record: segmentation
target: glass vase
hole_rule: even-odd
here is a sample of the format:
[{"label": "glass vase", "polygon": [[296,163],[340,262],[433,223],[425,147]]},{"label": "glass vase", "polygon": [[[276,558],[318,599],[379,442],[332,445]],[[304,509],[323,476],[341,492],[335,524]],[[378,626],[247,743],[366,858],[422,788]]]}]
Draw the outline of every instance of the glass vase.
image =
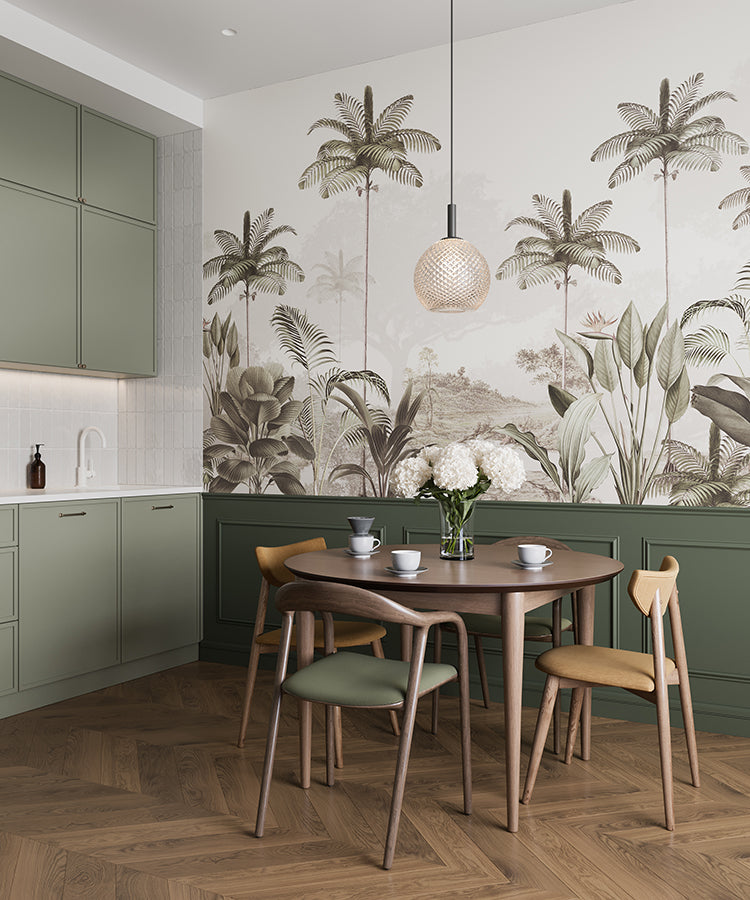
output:
[{"label": "glass vase", "polygon": [[440,537],[440,557],[449,560],[470,560],[474,558],[474,535],[473,520],[475,501],[459,500],[452,501],[439,501],[441,530]]}]

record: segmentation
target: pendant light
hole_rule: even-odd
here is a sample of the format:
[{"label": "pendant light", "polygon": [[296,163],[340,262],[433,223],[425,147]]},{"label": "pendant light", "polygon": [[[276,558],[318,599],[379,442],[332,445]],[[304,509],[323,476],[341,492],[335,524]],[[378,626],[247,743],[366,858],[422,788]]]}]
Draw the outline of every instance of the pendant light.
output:
[{"label": "pendant light", "polygon": [[447,208],[447,236],[430,246],[420,257],[414,272],[414,289],[419,300],[426,309],[437,312],[463,312],[477,309],[486,298],[490,285],[490,273],[486,260],[474,246],[456,236],[456,207],[453,200],[453,0],[450,0],[450,202]]}]

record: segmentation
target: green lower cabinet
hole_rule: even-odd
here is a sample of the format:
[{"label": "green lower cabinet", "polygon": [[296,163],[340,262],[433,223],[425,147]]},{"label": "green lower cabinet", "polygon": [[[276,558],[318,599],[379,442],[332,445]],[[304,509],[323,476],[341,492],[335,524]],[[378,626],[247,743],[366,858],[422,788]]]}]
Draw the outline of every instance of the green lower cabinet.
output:
[{"label": "green lower cabinet", "polygon": [[0,696],[16,692],[18,688],[17,671],[17,623],[7,623],[0,626]]},{"label": "green lower cabinet", "polygon": [[172,495],[155,497],[122,499],[122,660],[126,662],[199,642],[200,638],[200,497],[196,495]]},{"label": "green lower cabinet", "polygon": [[19,548],[19,654],[21,690],[118,664],[118,500],[27,504],[20,507]]}]

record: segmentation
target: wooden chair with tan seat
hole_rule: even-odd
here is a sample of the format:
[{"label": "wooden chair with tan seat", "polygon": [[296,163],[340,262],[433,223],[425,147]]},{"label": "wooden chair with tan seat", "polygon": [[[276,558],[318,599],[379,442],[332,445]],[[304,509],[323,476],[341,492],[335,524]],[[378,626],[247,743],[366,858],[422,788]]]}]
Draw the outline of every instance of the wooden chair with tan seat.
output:
[{"label": "wooden chair with tan seat", "polygon": [[[463,613],[462,617],[467,629],[468,637],[473,638],[478,669],[485,708],[489,708],[490,698],[483,644],[483,638],[502,639],[502,624],[501,617],[478,613]],[[552,616],[526,616],[524,622],[524,640],[551,643],[555,647],[561,646],[562,632],[574,630],[575,615],[575,597],[573,601],[573,619],[562,618],[562,598],[553,601]],[[543,544],[553,550],[571,550],[569,546],[557,540],[538,536],[510,537],[497,542],[492,546],[508,546],[517,547],[520,543]],[[555,754],[560,751],[560,704],[558,699],[554,711],[553,744]],[[435,632],[435,662],[441,659],[441,638],[440,631]],[[438,700],[437,693],[433,699],[433,731],[437,732]],[[449,626],[445,626],[445,630],[451,630]]]},{"label": "wooden chair with tan seat", "polygon": [[[263,837],[279,724],[282,696],[287,693],[301,701],[326,704],[326,776],[329,787],[334,785],[334,709],[344,707],[363,709],[403,709],[403,715],[384,856],[383,867],[389,870],[393,860],[419,698],[437,689],[443,684],[458,680],[460,717],[464,810],[467,815],[471,812],[471,747],[469,713],[468,653],[466,631],[458,614],[446,611],[418,612],[402,606],[392,600],[362,588],[336,583],[298,582],[281,586],[274,600],[283,618],[282,637],[279,650],[255,833],[257,837]],[[364,615],[413,629],[410,661],[375,658],[360,653],[334,652],[333,614]],[[300,610],[322,614],[325,637],[325,656],[287,676],[286,672],[291,644],[294,614]],[[448,664],[425,663],[424,659],[429,629],[444,622],[454,622],[458,636],[458,669]],[[443,777],[438,768],[436,778]]]},{"label": "wooden chair with tan seat", "polygon": [[[522,801],[529,803],[538,772],[554,703],[561,687],[573,687],[565,759],[568,765],[571,761],[585,690],[596,685],[619,687],[656,704],[666,828],[674,831],[672,768],[668,685],[678,684],[692,781],[695,788],[700,786],[696,741],[683,633],[676,583],[679,567],[675,558],[666,555],[659,571],[635,570],[628,585],[629,595],[640,612],[649,618],[651,627],[652,653],[643,653],[605,647],[574,645],[550,649],[537,658],[535,666],[547,674]],[[666,658],[663,617],[668,608],[675,659]]]},{"label": "wooden chair with tan seat", "polygon": [[[282,631],[278,629],[264,631],[271,586],[278,587],[294,581],[294,576],[284,564],[287,559],[298,554],[326,549],[325,538],[320,537],[277,547],[256,547],[255,551],[262,578],[247,674],[242,717],[237,746],[243,748],[250,715],[251,704],[259,663],[259,658],[262,653],[278,652]],[[370,645],[375,656],[382,658],[384,654],[381,640],[386,634],[386,629],[378,623],[365,621],[336,621],[334,625],[334,648],[340,648]],[[324,646],[323,623],[317,621],[314,642],[315,650],[322,650]],[[391,725],[394,734],[399,735],[399,726],[395,712],[390,711]],[[340,728],[337,732],[337,765],[341,766]],[[296,650],[296,629],[292,634],[292,647]]]}]

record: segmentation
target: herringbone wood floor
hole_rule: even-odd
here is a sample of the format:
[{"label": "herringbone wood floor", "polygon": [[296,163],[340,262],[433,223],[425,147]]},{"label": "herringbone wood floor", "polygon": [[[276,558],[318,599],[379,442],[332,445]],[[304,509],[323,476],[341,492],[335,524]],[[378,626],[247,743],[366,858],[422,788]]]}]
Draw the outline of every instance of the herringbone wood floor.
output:
[{"label": "herringbone wood floor", "polygon": [[[531,806],[522,808],[519,834],[505,831],[501,707],[473,704],[474,815],[461,815],[456,700],[442,702],[440,735],[429,734],[427,704],[421,714],[413,751],[396,860],[390,873],[380,869],[396,744],[383,713],[344,714],[345,765],[333,790],[323,786],[322,729],[316,728],[313,787],[306,793],[296,786],[296,707],[286,705],[266,835],[261,841],[252,836],[263,755],[271,673],[261,673],[257,702],[244,751],[235,747],[244,674],[240,668],[199,662],[0,721],[0,899],[5,900],[212,900],[227,898],[263,900],[348,900],[352,898],[582,898],[586,900],[680,898],[750,898],[750,740],[699,734],[702,788],[691,788],[681,734],[675,730],[676,833],[664,831],[655,731],[651,726],[595,719],[592,761],[566,767],[547,753]],[[528,753],[536,711],[524,714],[524,753]]]}]

